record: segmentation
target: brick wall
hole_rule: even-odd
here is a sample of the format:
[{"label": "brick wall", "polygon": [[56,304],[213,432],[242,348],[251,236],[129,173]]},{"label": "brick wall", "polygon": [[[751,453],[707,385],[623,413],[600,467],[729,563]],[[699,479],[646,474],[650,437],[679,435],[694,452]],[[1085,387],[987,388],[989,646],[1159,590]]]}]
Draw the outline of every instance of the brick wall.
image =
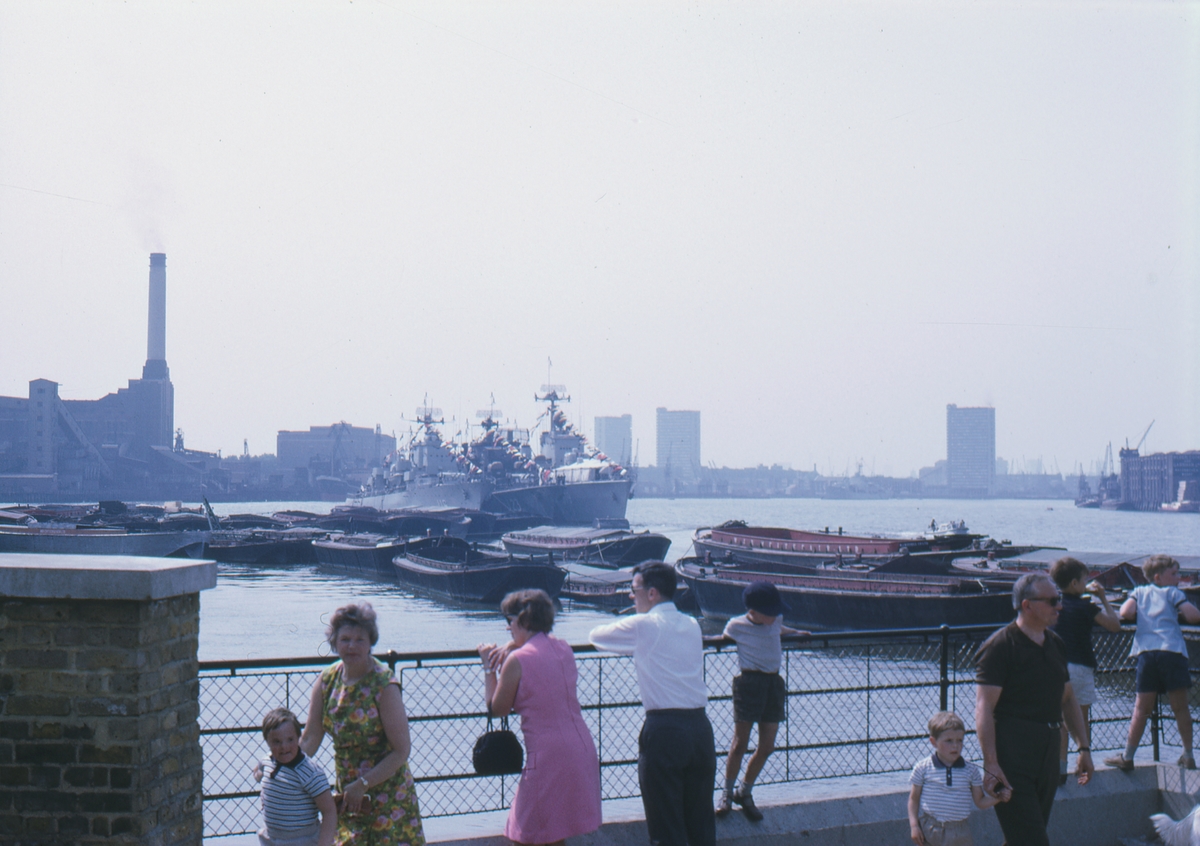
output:
[{"label": "brick wall", "polygon": [[152,601],[25,599],[0,597],[0,843],[111,844],[200,844],[202,835],[201,789],[202,761],[198,731],[198,667],[199,593]]}]

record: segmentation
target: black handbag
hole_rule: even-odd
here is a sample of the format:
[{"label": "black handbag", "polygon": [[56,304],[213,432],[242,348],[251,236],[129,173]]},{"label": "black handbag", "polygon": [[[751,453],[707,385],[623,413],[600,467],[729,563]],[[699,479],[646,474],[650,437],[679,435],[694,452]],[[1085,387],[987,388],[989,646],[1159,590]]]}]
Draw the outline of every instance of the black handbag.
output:
[{"label": "black handbag", "polygon": [[499,730],[494,730],[491,711],[489,706],[486,732],[477,739],[473,752],[473,763],[475,771],[478,775],[504,775],[520,773],[523,767],[524,759],[523,749],[515,734],[508,727],[508,717],[501,718]]}]

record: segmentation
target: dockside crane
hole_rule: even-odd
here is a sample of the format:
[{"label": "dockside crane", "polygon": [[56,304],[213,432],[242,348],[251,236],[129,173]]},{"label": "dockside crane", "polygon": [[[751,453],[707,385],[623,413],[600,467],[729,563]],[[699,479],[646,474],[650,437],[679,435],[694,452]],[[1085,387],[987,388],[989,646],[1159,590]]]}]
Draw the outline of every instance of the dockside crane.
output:
[{"label": "dockside crane", "polygon": [[1144,432],[1135,449],[1140,451],[1147,437],[1150,430],[1156,421],[1153,419]]}]

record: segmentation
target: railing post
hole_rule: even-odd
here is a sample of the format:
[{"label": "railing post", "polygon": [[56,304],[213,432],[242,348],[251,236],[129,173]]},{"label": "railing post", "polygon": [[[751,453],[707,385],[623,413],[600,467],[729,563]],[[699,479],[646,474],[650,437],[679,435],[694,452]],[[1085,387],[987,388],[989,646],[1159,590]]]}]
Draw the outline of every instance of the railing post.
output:
[{"label": "railing post", "polygon": [[1151,733],[1152,741],[1153,759],[1156,763],[1160,761],[1160,736],[1161,728],[1160,711],[1161,697],[1156,694],[1154,708],[1151,715]]},{"label": "railing post", "polygon": [[950,640],[950,627],[943,623],[940,627],[941,642],[940,657],[940,674],[939,685],[940,689],[939,710],[944,711],[948,710],[948,697],[950,681],[948,676]]}]

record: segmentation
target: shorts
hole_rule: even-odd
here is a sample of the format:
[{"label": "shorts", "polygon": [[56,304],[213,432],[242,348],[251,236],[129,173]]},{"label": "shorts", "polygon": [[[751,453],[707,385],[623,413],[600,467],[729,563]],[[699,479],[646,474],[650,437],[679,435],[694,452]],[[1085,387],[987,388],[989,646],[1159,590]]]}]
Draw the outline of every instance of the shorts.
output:
[{"label": "shorts", "polygon": [[272,832],[265,826],[257,832],[260,846],[317,846],[320,827],[319,823],[314,822],[309,826],[300,829]]},{"label": "shorts", "polygon": [[1079,664],[1069,663],[1068,667],[1069,677],[1077,703],[1081,706],[1089,706],[1097,702],[1098,698],[1095,687],[1095,671],[1093,667]]},{"label": "shorts", "polygon": [[963,820],[943,822],[926,813],[922,813],[918,821],[927,846],[973,846],[973,841],[968,820]]},{"label": "shorts", "polygon": [[778,673],[768,673],[750,670],[742,670],[733,680],[733,701],[735,722],[781,723],[786,721],[786,693],[784,681]]},{"label": "shorts", "polygon": [[1191,688],[1191,681],[1187,657],[1179,653],[1157,650],[1141,652],[1137,657],[1136,689],[1137,693],[1167,693],[1171,691]]}]

